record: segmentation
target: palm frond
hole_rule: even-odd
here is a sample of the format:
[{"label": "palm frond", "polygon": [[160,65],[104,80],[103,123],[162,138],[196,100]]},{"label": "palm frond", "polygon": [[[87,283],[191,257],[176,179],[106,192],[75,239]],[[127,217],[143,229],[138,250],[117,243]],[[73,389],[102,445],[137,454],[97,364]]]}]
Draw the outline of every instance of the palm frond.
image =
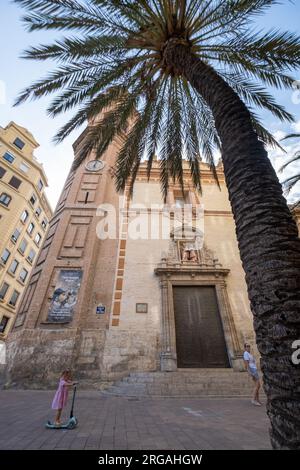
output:
[{"label": "palm frond", "polygon": [[289,134],[282,138],[281,140],[283,140],[295,138],[300,138],[300,134],[298,133],[292,133],[290,134]]},{"label": "palm frond", "polygon": [[288,178],[282,182],[284,195],[287,196],[289,196],[288,195],[297,183],[299,183],[300,179],[300,173]]},{"label": "palm frond", "polygon": [[220,75],[225,79],[231,87],[235,90],[248,106],[252,106],[253,105],[259,108],[263,108],[268,110],[276,117],[280,120],[289,122],[293,122],[294,120],[293,116],[288,112],[282,106],[277,103],[270,93],[268,93],[264,87],[262,87],[255,83],[245,79],[243,76],[235,74],[227,74],[220,71]]},{"label": "palm frond", "polygon": [[22,58],[39,60],[54,59],[65,62],[67,61],[72,62],[75,60],[81,59],[84,57],[91,57],[98,58],[104,54],[110,55],[112,60],[117,59],[123,51],[126,38],[116,35],[111,36],[107,35],[96,36],[92,35],[84,38],[68,38],[58,41],[51,45],[43,45],[39,47],[33,47],[23,52]]},{"label": "palm frond", "polygon": [[173,41],[184,45],[201,61],[211,66],[249,108],[254,129],[264,144],[282,148],[257,117],[257,109],[269,110],[280,121],[290,122],[294,119],[265,88],[293,89],[294,79],[291,72],[300,67],[300,37],[292,32],[274,30],[263,32],[254,30],[254,19],[278,1],[271,0],[127,0],[13,0],[26,11],[23,21],[29,31],[62,31],[64,36],[49,44],[33,45],[22,54],[24,58],[42,61],[50,59],[59,65],[43,79],[38,80],[21,92],[15,104],[49,95],[55,95],[46,112],[52,117],[67,111],[74,110],[73,116],[58,132],[55,138],[58,143],[86,121],[90,123],[83,144],[78,151],[74,167],[78,166],[92,150],[98,158],[105,153],[112,141],[117,140],[120,147],[116,165],[116,186],[123,191],[128,180],[131,193],[140,163],[146,158],[148,178],[150,176],[154,155],[157,155],[161,171],[161,184],[164,198],[168,190],[170,179],[176,180],[184,190],[183,161],[187,159],[195,187],[201,192],[200,161],[208,163],[214,177],[218,183],[215,161],[216,150],[222,150],[212,113],[207,104],[186,80],[184,74],[175,67],[167,67],[164,58],[165,45]]},{"label": "palm frond", "polygon": [[286,153],[285,149],[284,149],[274,137],[261,123],[258,117],[253,112],[251,118],[253,126],[253,127],[258,136],[260,140],[266,144],[274,149],[279,149],[284,152]]},{"label": "palm frond", "polygon": [[300,151],[299,151],[295,153],[292,158],[291,158],[279,168],[279,172],[283,172],[289,165],[298,161],[300,161]]}]

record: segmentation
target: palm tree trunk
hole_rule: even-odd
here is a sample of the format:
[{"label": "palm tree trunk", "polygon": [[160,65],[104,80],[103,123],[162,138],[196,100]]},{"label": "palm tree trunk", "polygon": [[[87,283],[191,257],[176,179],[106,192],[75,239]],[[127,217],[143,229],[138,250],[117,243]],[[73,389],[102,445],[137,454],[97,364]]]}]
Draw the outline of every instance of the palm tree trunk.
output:
[{"label": "palm tree trunk", "polygon": [[213,69],[191,53],[184,45],[169,43],[165,49],[164,54],[166,65],[183,74],[194,88],[200,94],[210,107],[214,116],[216,128],[222,143],[222,154],[225,176],[236,227],[236,231],[242,263],[245,271],[249,298],[254,320],[257,344],[261,357],[264,385],[268,400],[267,410],[271,423],[271,442],[275,449],[291,449],[300,448],[300,365],[293,364],[292,355],[295,351],[292,347],[293,342],[300,339],[300,244],[297,228],[282,193],[282,189],[263,144],[258,138],[252,127],[249,111],[237,95]]}]

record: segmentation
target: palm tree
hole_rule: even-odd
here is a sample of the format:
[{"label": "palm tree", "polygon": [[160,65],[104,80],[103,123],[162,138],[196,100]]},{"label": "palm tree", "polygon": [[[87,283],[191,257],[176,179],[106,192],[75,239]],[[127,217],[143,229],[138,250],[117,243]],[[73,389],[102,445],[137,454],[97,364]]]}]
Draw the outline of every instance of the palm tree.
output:
[{"label": "palm tree", "polygon": [[60,63],[58,68],[20,94],[17,103],[60,91],[54,98],[48,110],[51,117],[77,106],[76,113],[56,135],[56,141],[61,141],[74,129],[85,121],[101,114],[101,120],[89,128],[86,142],[75,164],[79,165],[93,147],[99,159],[115,137],[127,133],[116,164],[116,186],[121,191],[129,179],[133,185],[142,158],[146,156],[150,173],[154,153],[159,155],[162,188],[165,196],[170,178],[179,180],[183,186],[182,160],[186,154],[196,188],[201,189],[199,164],[200,154],[209,162],[214,173],[213,148],[221,147],[225,176],[234,217],[241,258],[245,273],[268,401],[267,408],[271,423],[271,440],[274,448],[300,448],[300,370],[292,361],[293,342],[300,338],[300,243],[296,226],[283,196],[281,186],[267,155],[264,143],[277,145],[273,138],[261,124],[252,109],[253,105],[268,109],[279,119],[291,121],[293,117],[283,109],[265,89],[270,85],[276,88],[291,88],[294,80],[288,73],[300,66],[300,39],[293,33],[276,31],[256,33],[252,25],[256,17],[278,1],[274,0],[107,0],[14,0],[27,10],[24,19],[29,31],[44,30],[66,31],[73,33],[48,45],[31,48],[24,53],[25,58],[40,60],[52,59]]},{"label": "palm tree", "polygon": [[[300,173],[296,173],[296,174],[290,177],[286,178],[283,182],[284,191],[286,195],[289,194],[292,189],[300,180]],[[292,158],[288,160],[285,164],[280,167],[279,172],[283,172],[290,164],[300,161],[300,151],[296,151]],[[300,138],[300,134],[298,133],[294,133],[286,135],[284,138],[280,139],[283,140],[294,138]]]}]

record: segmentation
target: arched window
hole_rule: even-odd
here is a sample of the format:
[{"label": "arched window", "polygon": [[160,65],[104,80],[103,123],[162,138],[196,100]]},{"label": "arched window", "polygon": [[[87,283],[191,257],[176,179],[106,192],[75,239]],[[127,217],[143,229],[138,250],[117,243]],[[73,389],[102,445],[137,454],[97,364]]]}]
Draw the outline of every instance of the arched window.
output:
[{"label": "arched window", "polygon": [[0,203],[6,206],[8,206],[10,204],[11,200],[11,196],[9,196],[9,195],[5,193],[1,193],[0,198]]}]

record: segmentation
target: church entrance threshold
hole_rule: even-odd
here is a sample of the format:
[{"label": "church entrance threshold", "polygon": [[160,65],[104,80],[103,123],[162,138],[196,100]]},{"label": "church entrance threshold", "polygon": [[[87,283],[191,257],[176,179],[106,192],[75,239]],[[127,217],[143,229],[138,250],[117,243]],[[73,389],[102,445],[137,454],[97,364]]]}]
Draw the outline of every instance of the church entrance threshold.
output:
[{"label": "church entrance threshold", "polygon": [[176,340],[177,362],[177,367],[182,368],[226,368],[230,367],[223,329],[218,306],[216,294],[214,286],[173,286],[173,294]]}]

